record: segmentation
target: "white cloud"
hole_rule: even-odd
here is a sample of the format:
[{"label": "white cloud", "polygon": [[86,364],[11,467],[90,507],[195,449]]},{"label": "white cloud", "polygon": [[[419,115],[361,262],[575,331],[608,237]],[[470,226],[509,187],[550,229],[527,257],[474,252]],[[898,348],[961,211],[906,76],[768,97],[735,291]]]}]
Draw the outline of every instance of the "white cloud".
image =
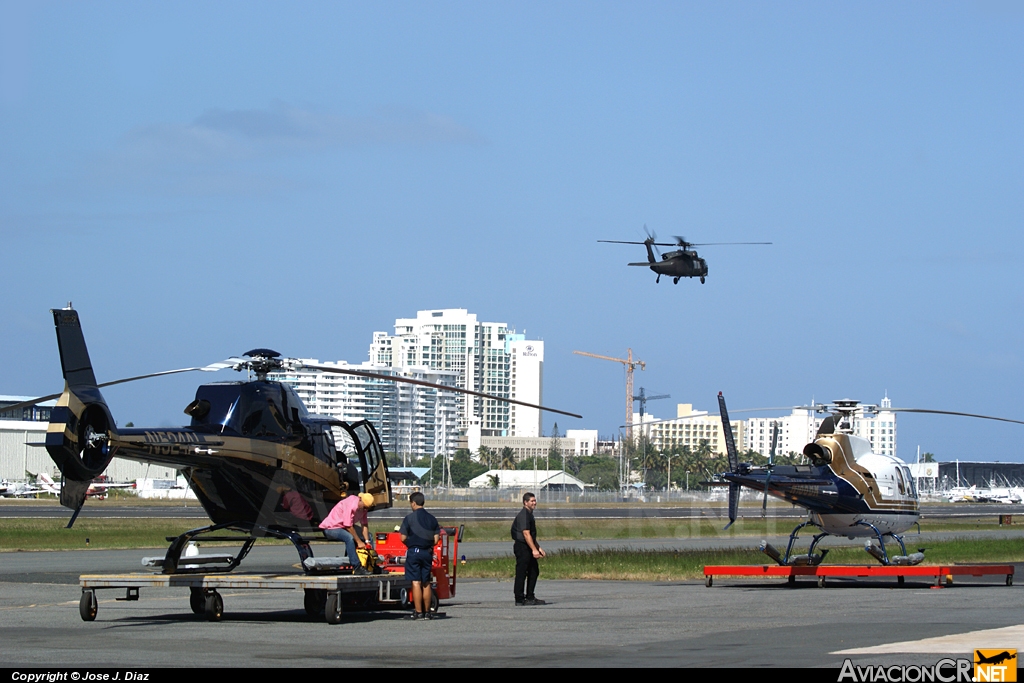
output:
[{"label": "white cloud", "polygon": [[204,164],[253,158],[373,145],[406,146],[480,144],[483,140],[476,132],[445,116],[414,110],[382,109],[369,116],[341,116],[293,107],[281,102],[276,102],[267,108],[239,110],[209,109],[190,123],[155,124],[134,129],[125,136],[115,155],[123,160],[195,164]]}]

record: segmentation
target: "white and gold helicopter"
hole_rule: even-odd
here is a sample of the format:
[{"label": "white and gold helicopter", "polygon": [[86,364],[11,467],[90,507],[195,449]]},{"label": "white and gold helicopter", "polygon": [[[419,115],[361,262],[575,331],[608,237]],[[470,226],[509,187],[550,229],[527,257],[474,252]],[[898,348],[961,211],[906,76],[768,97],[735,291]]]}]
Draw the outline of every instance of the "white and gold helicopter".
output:
[{"label": "white and gold helicopter", "polygon": [[[831,404],[797,407],[831,414],[822,421],[814,441],[802,449],[808,463],[799,465],[775,465],[771,457],[767,466],[756,467],[739,461],[732,429],[723,429],[730,471],[721,474],[716,484],[729,487],[729,525],[736,520],[740,488],[748,487],[790,502],[808,510],[811,518],[793,529],[784,555],[766,541],[759,548],[780,565],[819,565],[829,550],[814,553],[818,543],[827,535],[866,538],[865,550],[884,565],[916,565],[924,559],[923,551],[908,555],[901,534],[917,524],[920,514],[918,493],[909,466],[894,456],[874,453],[868,440],[854,434],[851,427],[853,414],[860,412],[878,413],[879,407],[842,399]],[[886,407],[885,411],[941,414],[995,420],[1020,424],[1024,421],[960,412],[923,409]],[[822,530],[813,539],[807,554],[793,556],[792,551],[799,531],[810,524]],[[883,540],[887,535],[900,545],[901,555],[890,555]],[[720,392],[718,396],[722,425],[730,424],[724,397]]]}]

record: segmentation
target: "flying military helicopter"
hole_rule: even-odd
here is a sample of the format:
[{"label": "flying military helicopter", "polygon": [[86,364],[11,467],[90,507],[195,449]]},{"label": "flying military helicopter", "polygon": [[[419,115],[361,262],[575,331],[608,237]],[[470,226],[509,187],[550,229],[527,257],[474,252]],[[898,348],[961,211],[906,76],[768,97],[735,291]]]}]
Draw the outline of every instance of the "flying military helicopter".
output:
[{"label": "flying military helicopter", "polygon": [[[260,349],[207,366],[166,371],[98,384],[93,371],[78,313],[70,306],[52,311],[65,383],[64,392],[7,407],[12,411],[57,397],[48,426],[45,448],[62,473],[60,504],[73,510],[69,528],[80,513],[93,479],[102,473],[114,456],[177,468],[185,475],[213,525],[187,531],[172,541],[161,566],[164,574],[232,570],[242,561],[258,537],[273,537],[291,540],[303,561],[313,556],[305,534],[319,533],[318,525],[344,495],[361,492],[372,495],[375,509],[391,507],[393,500],[386,459],[376,430],[369,421],[350,422],[310,414],[290,385],[268,379],[269,374],[298,367],[400,382],[487,398],[576,417],[573,413],[456,387],[367,371],[308,364],[284,358],[270,349]],[[191,424],[178,428],[118,428],[99,389],[124,382],[189,371],[214,371],[228,368],[253,373],[256,380],[212,383],[199,385],[194,399],[185,409]],[[195,557],[184,568],[178,560],[189,541],[224,529],[243,532],[249,536],[236,556],[227,555],[220,567],[195,567]],[[341,444],[335,441],[334,428],[341,432]]]},{"label": "flying military helicopter", "polygon": [[[923,551],[908,555],[901,534],[917,523],[920,514],[918,493],[909,468],[897,457],[873,453],[869,440],[852,433],[853,416],[859,413],[878,414],[880,407],[846,399],[831,404],[795,407],[831,414],[822,420],[815,439],[802,450],[808,464],[753,466],[739,461],[732,429],[723,429],[730,471],[719,474],[719,481],[710,483],[729,487],[729,526],[737,519],[740,487],[747,487],[784,500],[809,510],[810,519],[794,528],[784,555],[766,541],[760,549],[781,565],[819,565],[829,550],[814,553],[818,543],[828,535],[866,538],[865,550],[884,565],[915,565],[924,559]],[[1024,421],[960,412],[925,409],[884,407],[884,411],[954,415],[1022,424]],[[794,556],[792,552],[799,531],[810,525],[821,530],[814,536],[807,554]],[[720,391],[718,397],[722,425],[730,424],[724,397]],[[899,543],[901,555],[891,555],[885,545],[885,536]],[[773,433],[773,450],[778,437]]]},{"label": "flying military helicopter", "polygon": [[[626,264],[630,266],[648,267],[657,274],[656,284],[662,275],[673,277],[673,284],[678,284],[680,278],[686,277],[691,278],[698,277],[703,285],[708,272],[707,261],[700,257],[694,247],[703,246],[742,245],[770,245],[772,242],[690,243],[680,236],[674,236],[675,243],[660,243],[654,234],[644,227],[647,237],[643,242],[629,241],[597,240],[602,243],[631,244],[642,244],[647,248],[648,261]],[[665,247],[676,247],[676,249],[660,254],[660,260],[654,255],[658,246]]]}]

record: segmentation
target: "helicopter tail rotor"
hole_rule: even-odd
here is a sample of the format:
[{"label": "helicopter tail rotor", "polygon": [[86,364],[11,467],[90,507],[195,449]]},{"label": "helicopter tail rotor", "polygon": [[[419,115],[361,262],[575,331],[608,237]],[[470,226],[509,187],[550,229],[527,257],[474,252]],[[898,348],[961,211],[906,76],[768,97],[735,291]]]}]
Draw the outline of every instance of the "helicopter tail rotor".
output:
[{"label": "helicopter tail rotor", "polygon": [[115,424],[95,379],[77,312],[69,308],[52,311],[59,345],[65,388],[51,414],[45,445],[48,452],[60,470],[65,480],[60,493],[60,504],[78,511],[84,502],[90,481],[103,472],[114,455],[108,445],[111,437],[116,436]]},{"label": "helicopter tail rotor", "polygon": [[647,228],[646,223],[643,228],[648,238],[643,242],[647,249],[649,263],[656,263],[661,256],[660,251],[657,246],[657,237],[655,233]]}]

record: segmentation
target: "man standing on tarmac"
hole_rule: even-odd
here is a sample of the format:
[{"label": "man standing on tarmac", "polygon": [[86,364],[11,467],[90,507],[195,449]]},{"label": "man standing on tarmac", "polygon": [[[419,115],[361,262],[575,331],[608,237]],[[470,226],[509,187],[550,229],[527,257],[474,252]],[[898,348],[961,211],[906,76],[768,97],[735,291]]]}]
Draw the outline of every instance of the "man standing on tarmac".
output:
[{"label": "man standing on tarmac", "polygon": [[440,538],[440,527],[435,517],[424,509],[425,497],[421,492],[415,492],[410,495],[410,505],[412,512],[405,517],[399,529],[401,540],[407,547],[405,566],[405,575],[412,583],[412,598],[414,609],[411,619],[433,619],[434,615],[430,608],[432,600],[431,580],[432,576],[433,550]]},{"label": "man standing on tarmac", "polygon": [[539,573],[538,559],[547,555],[537,542],[536,524],[533,513],[538,503],[533,493],[525,493],[523,497],[523,508],[515,518],[511,528],[512,538],[514,542],[513,549],[516,560],[516,571],[514,587],[515,602],[516,606],[524,606],[545,605],[545,601],[536,599],[534,592]]}]

